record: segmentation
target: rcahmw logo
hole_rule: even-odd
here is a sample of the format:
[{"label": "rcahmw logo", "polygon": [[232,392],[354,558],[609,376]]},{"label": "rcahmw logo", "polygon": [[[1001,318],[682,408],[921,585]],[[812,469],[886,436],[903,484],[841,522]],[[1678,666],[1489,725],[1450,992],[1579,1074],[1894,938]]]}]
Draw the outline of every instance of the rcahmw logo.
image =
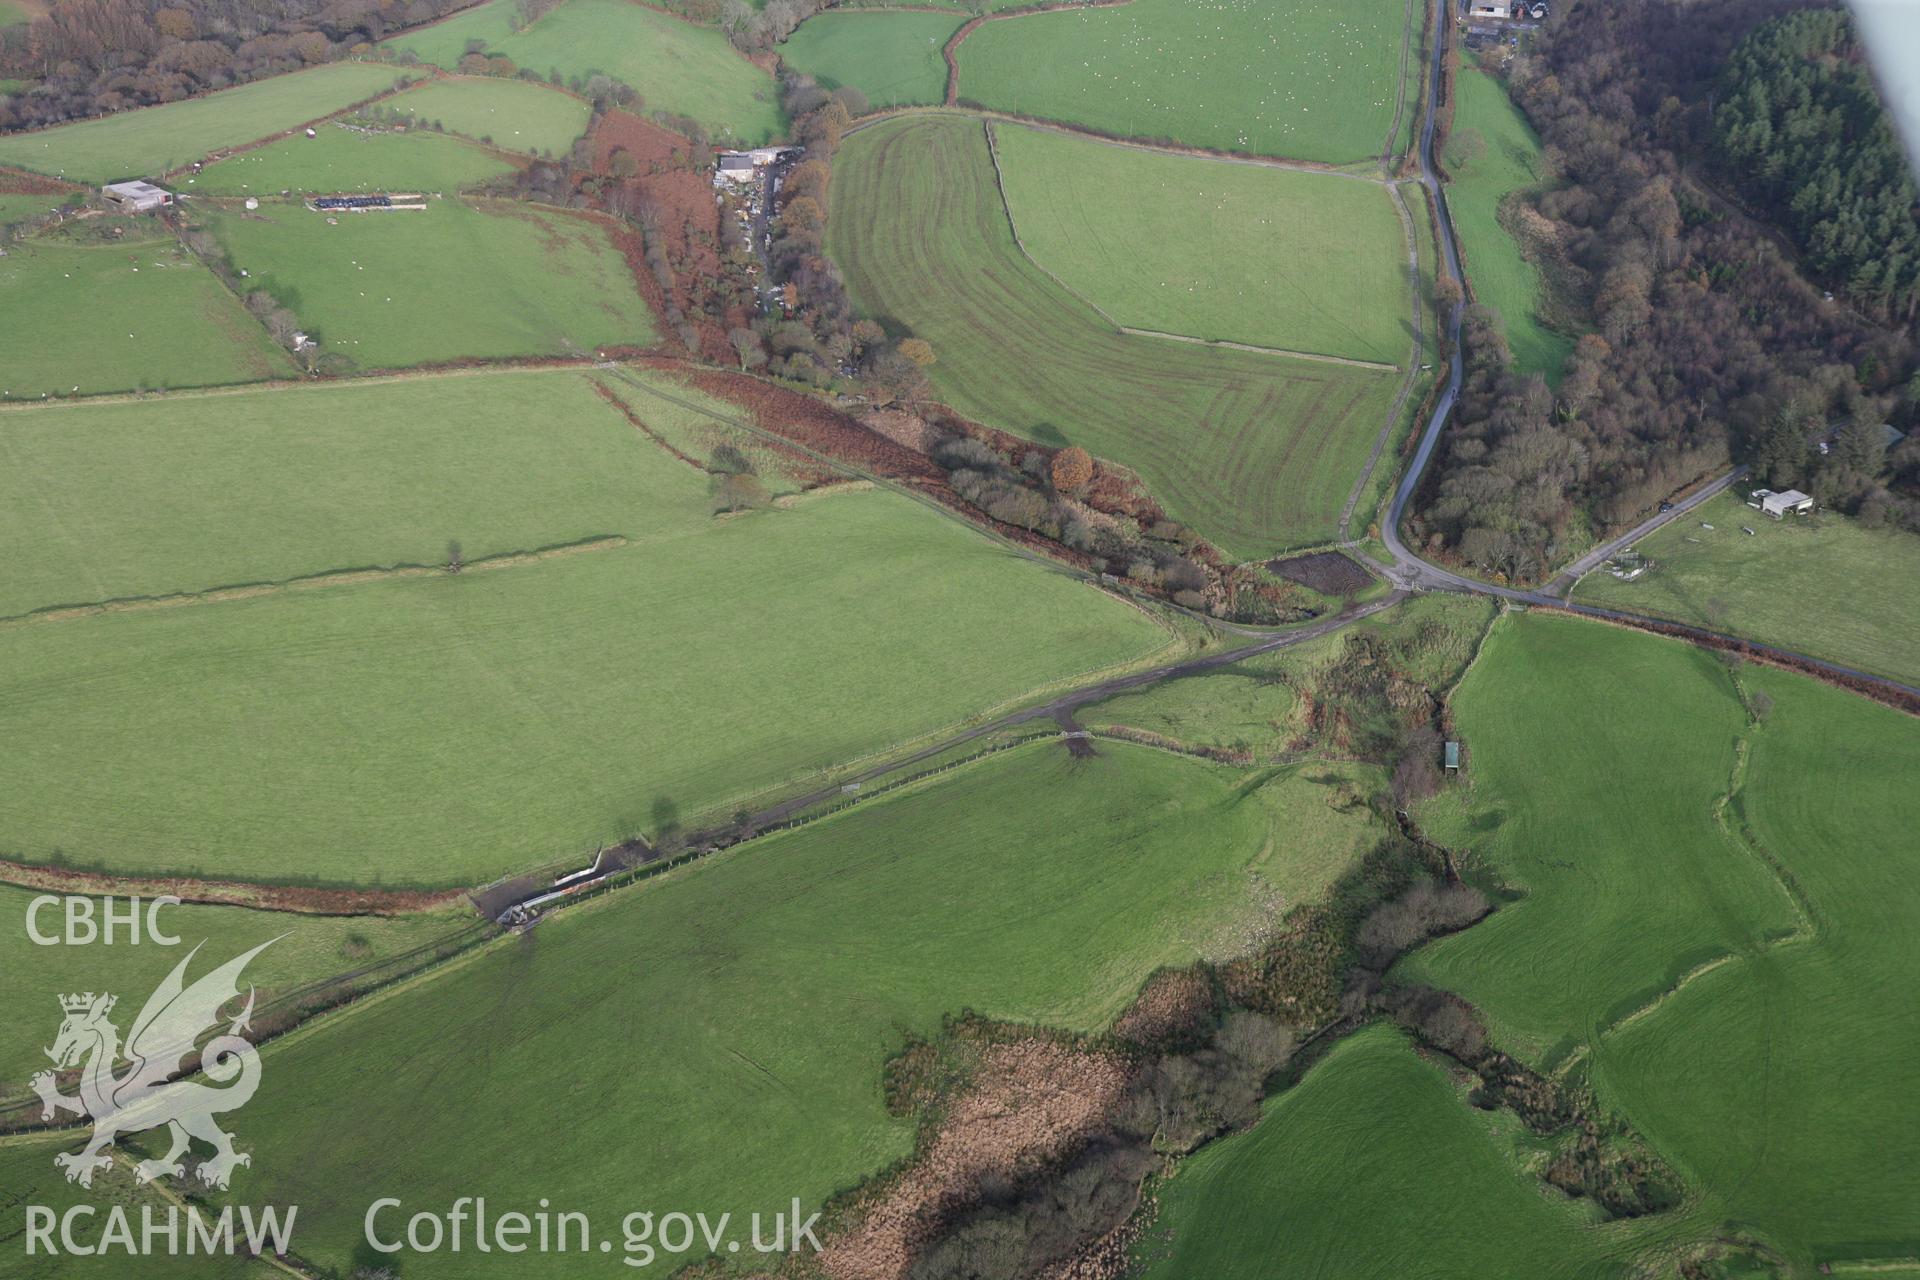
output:
[{"label": "rcahmw logo", "polygon": [[[269,944],[264,942],[189,984],[185,974],[200,947],[181,960],[144,1004],[123,1040],[112,1015],[118,998],[105,992],[59,996],[63,1019],[53,1045],[45,1051],[56,1069],[37,1074],[30,1083],[42,1102],[42,1119],[51,1121],[65,1112],[91,1119],[94,1131],[80,1151],[55,1154],[54,1162],[69,1181],[91,1189],[96,1172],[113,1164],[110,1150],[119,1136],[165,1128],[170,1143],[164,1155],[133,1164],[136,1183],[187,1178],[185,1160],[197,1141],[213,1150],[199,1160],[193,1175],[204,1188],[226,1189],[236,1167],[252,1164],[214,1117],[240,1109],[256,1092],[261,1072],[259,1053],[247,1038],[255,994],[249,985],[242,1009],[223,1019],[221,1009],[240,997],[240,973]],[[138,1233],[123,1205],[108,1208],[94,1244],[80,1237],[101,1215],[84,1203],[59,1214],[47,1206],[27,1205],[27,1253],[171,1252],[231,1252],[235,1242],[232,1207],[212,1218],[195,1207],[141,1210]],[[298,1206],[283,1210],[241,1208],[240,1218],[245,1247],[285,1252]],[[61,1092],[56,1072],[79,1068],[75,1095]],[[209,1083],[173,1077],[194,1061]],[[200,1048],[195,1047],[208,1031],[216,1033]]]}]

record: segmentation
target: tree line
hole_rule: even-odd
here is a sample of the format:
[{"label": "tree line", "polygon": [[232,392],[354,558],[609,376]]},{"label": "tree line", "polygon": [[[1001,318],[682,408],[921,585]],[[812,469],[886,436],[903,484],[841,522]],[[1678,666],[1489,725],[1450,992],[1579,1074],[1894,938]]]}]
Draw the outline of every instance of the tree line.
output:
[{"label": "tree line", "polygon": [[159,4],[137,0],[62,0],[39,19],[0,29],[0,78],[33,81],[28,89],[0,96],[0,130],[36,128],[120,110],[166,102],[370,51],[375,44],[396,31],[428,23],[462,6],[467,0],[167,0]]},{"label": "tree line", "polygon": [[1866,66],[1854,24],[1844,10],[1795,12],[1760,25],[1735,50],[1720,81],[1721,99],[1715,110],[1715,146],[1723,168],[1746,196],[1791,233],[1810,270],[1823,281],[1876,313],[1910,323],[1920,311],[1920,227],[1913,212],[1920,199],[1904,154]]},{"label": "tree line", "polygon": [[[1716,131],[1713,91],[1742,37],[1788,7],[1782,0],[1613,0],[1563,9],[1512,67],[1509,88],[1542,139],[1550,182],[1530,203],[1556,243],[1573,310],[1587,325],[1555,384],[1514,371],[1496,314],[1469,307],[1462,336],[1467,370],[1460,401],[1422,490],[1410,530],[1425,549],[1514,580],[1537,580],[1603,529],[1626,526],[1678,490],[1780,442],[1784,415],[1806,433],[1779,477],[1821,483],[1814,423],[1911,423],[1916,392],[1911,337],[1829,302],[1797,272],[1768,233],[1692,180],[1690,164],[1710,159]],[[1873,474],[1851,479],[1850,503],[1877,495],[1888,514],[1920,517],[1903,486],[1914,478],[1897,453]]]}]

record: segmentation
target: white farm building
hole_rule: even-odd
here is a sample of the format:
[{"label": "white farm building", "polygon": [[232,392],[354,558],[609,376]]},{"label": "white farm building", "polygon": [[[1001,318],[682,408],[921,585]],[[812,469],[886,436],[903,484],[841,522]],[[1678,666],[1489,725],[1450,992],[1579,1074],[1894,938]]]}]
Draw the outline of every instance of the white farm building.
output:
[{"label": "white farm building", "polygon": [[141,179],[104,185],[101,192],[106,205],[113,211],[131,214],[148,212],[171,206],[174,202],[173,193]]},{"label": "white farm building", "polygon": [[1748,505],[1760,509],[1773,519],[1781,519],[1787,514],[1807,514],[1813,510],[1814,500],[1809,496],[1797,490],[1777,492],[1766,489],[1752,490]]}]

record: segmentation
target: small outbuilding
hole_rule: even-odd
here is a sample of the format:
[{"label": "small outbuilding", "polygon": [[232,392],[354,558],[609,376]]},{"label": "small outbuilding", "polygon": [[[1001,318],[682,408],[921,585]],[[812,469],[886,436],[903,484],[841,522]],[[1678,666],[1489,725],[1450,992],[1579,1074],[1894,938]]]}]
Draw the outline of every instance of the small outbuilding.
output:
[{"label": "small outbuilding", "polygon": [[1760,509],[1773,519],[1781,519],[1787,514],[1800,515],[1810,513],[1814,506],[1814,500],[1809,496],[1797,490],[1777,492],[1765,489],[1752,491],[1748,505]]},{"label": "small outbuilding", "polygon": [[1449,740],[1444,743],[1444,768],[1449,772],[1458,772],[1460,765],[1460,743],[1456,740]]},{"label": "small outbuilding", "polygon": [[175,196],[165,189],[142,180],[106,184],[101,190],[102,198],[110,210],[121,213],[134,214],[154,211],[173,205]]}]

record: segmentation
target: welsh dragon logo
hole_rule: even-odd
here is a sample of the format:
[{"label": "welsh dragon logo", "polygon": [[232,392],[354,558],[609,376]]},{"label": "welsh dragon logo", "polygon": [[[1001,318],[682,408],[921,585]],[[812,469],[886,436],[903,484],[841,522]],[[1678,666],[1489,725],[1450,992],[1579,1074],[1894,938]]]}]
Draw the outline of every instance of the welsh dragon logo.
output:
[{"label": "welsh dragon logo", "polygon": [[[186,986],[185,973],[199,946],[185,956],[147,1000],[122,1045],[117,1027],[110,1019],[117,997],[91,993],[60,996],[64,1018],[53,1046],[45,1051],[60,1071],[84,1062],[75,1097],[59,1093],[54,1071],[41,1071],[30,1084],[42,1100],[44,1121],[68,1111],[94,1120],[93,1136],[80,1153],[60,1153],[53,1158],[68,1180],[89,1188],[95,1171],[112,1163],[106,1152],[119,1135],[167,1127],[172,1144],[164,1156],[136,1164],[136,1178],[142,1183],[183,1173],[182,1158],[195,1138],[215,1148],[215,1154],[200,1165],[197,1176],[210,1187],[227,1188],[234,1167],[252,1163],[249,1155],[234,1150],[233,1137],[214,1122],[215,1115],[240,1109],[254,1094],[261,1074],[258,1051],[241,1033],[248,1030],[255,995],[249,985],[245,1007],[202,1047],[195,1049],[203,1033],[221,1027],[220,1009],[239,996],[238,980],[247,963],[272,943],[270,939]],[[186,1079],[168,1080],[197,1056],[202,1074],[224,1088]],[[115,1065],[124,1060],[128,1067],[116,1074]]]}]

